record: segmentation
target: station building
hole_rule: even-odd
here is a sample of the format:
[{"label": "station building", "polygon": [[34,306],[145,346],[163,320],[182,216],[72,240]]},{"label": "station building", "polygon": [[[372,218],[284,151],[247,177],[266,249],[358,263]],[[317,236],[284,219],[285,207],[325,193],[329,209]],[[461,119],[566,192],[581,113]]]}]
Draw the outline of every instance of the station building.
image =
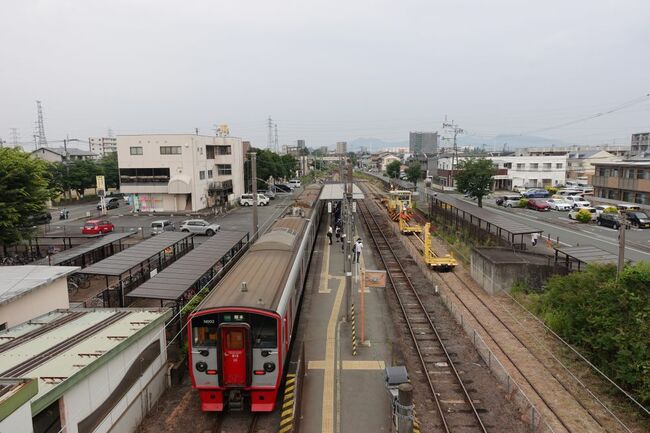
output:
[{"label": "station building", "polygon": [[128,196],[136,211],[149,212],[192,212],[216,205],[221,205],[234,200],[244,192],[244,144],[240,138],[196,135],[190,134],[144,134],[142,135],[121,135],[117,137],[117,149],[121,191]]},{"label": "station building", "polygon": [[57,310],[0,332],[0,426],[1,433],[42,433],[57,432],[76,433],[133,432],[165,389],[167,373],[165,323],[171,316],[170,310],[132,309],[74,309],[70,310]]},{"label": "station building", "polygon": [[36,317],[56,309],[65,309],[69,307],[67,276],[81,268],[72,266],[49,266],[25,265],[23,266],[6,266],[0,267],[0,330],[31,320]]}]

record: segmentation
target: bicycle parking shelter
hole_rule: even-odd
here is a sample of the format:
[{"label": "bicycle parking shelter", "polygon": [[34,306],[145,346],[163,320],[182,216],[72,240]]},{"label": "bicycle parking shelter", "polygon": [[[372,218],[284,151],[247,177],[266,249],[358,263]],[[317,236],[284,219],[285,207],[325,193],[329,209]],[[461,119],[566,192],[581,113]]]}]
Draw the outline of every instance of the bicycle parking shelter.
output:
[{"label": "bicycle parking shelter", "polygon": [[38,261],[34,264],[56,266],[78,266],[84,268],[122,251],[124,247],[122,240],[135,234],[135,232],[127,232],[123,233],[112,233],[104,235],[94,235],[93,240],[81,245],[75,246],[56,254],[49,255],[45,258]]},{"label": "bicycle parking shelter", "polygon": [[[120,307],[125,307],[125,296],[131,289],[136,287],[151,277],[152,270],[154,274],[168,266],[194,248],[193,234],[185,232],[164,232],[112,256],[81,270],[78,274],[101,276],[105,277],[106,287],[101,293],[105,306],[111,307],[111,291],[117,292]],[[111,277],[115,281],[114,288],[111,284]]]}]

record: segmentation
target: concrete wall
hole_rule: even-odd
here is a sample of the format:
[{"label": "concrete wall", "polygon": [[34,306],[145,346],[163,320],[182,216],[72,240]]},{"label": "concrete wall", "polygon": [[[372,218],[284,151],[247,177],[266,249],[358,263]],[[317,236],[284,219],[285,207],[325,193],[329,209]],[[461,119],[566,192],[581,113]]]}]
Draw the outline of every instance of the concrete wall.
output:
[{"label": "concrete wall", "polygon": [[139,356],[153,341],[158,340],[161,348],[160,354],[142,373],[135,382],[113,406],[105,417],[100,419],[99,425],[92,432],[97,433],[133,433],[141,421],[161,395],[165,388],[166,360],[165,342],[163,325],[161,324],[116,356],[106,364],[77,383],[64,394],[61,406],[66,422],[66,433],[79,433],[79,423],[88,417],[105,402],[120,383],[131,366],[139,362]]},{"label": "concrete wall", "polygon": [[7,417],[0,422],[0,433],[33,433],[31,410],[30,403],[26,402]]},{"label": "concrete wall", "polygon": [[519,252],[511,259],[507,258],[495,259],[488,254],[492,252],[513,253],[510,250],[491,248],[473,249],[471,256],[471,277],[487,292],[493,295],[503,291],[509,291],[516,282],[524,282],[532,288],[540,289],[548,278],[562,271],[554,266],[554,258],[549,256],[531,253]]},{"label": "concrete wall", "polygon": [[6,304],[0,305],[0,324],[7,323],[8,328],[27,321],[56,309],[65,309],[69,308],[69,301],[67,287],[67,278],[63,277],[55,280],[49,284],[38,288]]}]

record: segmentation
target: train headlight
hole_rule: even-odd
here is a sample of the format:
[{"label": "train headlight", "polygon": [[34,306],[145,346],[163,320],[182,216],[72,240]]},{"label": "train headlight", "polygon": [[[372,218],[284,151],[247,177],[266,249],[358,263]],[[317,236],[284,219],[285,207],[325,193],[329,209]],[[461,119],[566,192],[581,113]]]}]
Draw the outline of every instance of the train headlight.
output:
[{"label": "train headlight", "polygon": [[200,372],[204,372],[206,371],[208,367],[207,363],[201,361],[201,362],[196,363],[195,366],[196,370]]},{"label": "train headlight", "polygon": [[267,362],[265,363],[264,363],[263,367],[266,372],[269,373],[273,372],[275,369],[275,364],[272,362]]}]

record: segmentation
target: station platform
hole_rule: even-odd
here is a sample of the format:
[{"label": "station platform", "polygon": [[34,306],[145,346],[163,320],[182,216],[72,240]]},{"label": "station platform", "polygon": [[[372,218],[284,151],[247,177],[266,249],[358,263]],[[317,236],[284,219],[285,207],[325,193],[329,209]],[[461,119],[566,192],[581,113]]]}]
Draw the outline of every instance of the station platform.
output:
[{"label": "station platform", "polygon": [[[321,226],[312,262],[311,273],[303,302],[299,340],[304,343],[306,368],[301,400],[300,433],[350,433],[362,431],[391,432],[391,420],[389,395],[384,385],[384,367],[392,365],[393,351],[391,332],[391,322],[386,320],[390,315],[385,299],[385,289],[371,288],[364,291],[365,309],[365,332],[366,344],[361,343],[361,311],[359,285],[359,268],[377,269],[369,250],[364,251],[359,264],[353,263],[352,292],[351,303],[355,304],[356,356],[352,353],[351,322],[346,320],[346,302],[343,245],[333,237],[331,246],[326,235],[330,217],[327,213]],[[354,239],[364,236],[356,227]]]}]

